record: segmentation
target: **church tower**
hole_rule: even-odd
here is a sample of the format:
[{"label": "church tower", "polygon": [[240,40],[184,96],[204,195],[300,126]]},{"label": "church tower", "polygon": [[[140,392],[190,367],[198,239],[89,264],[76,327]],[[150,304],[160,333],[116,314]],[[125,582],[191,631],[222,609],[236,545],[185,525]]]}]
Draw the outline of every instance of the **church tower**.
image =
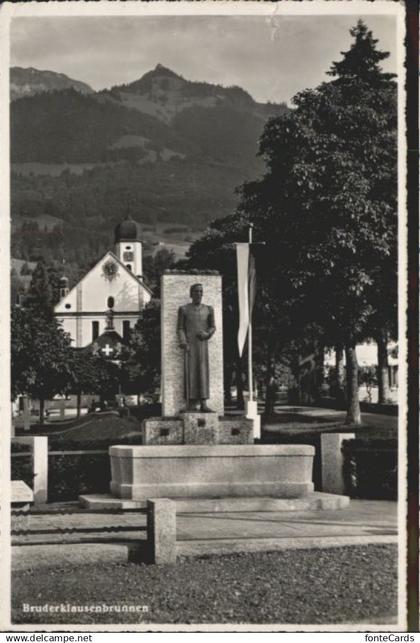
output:
[{"label": "church tower", "polygon": [[60,278],[59,283],[59,296],[60,300],[66,296],[69,292],[68,282],[68,278],[64,275]]},{"label": "church tower", "polygon": [[142,262],[142,244],[139,238],[137,223],[128,215],[127,218],[115,228],[115,253],[122,263],[139,279],[143,279]]}]

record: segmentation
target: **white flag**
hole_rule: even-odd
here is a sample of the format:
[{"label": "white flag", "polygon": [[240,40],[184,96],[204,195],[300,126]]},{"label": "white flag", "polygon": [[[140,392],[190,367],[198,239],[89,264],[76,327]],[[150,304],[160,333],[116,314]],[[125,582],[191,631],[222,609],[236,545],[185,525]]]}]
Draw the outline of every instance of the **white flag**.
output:
[{"label": "white flag", "polygon": [[236,243],[237,259],[238,294],[239,308],[239,319],[238,342],[239,354],[241,357],[242,354],[249,326],[249,289],[248,285],[249,267],[249,243]]}]

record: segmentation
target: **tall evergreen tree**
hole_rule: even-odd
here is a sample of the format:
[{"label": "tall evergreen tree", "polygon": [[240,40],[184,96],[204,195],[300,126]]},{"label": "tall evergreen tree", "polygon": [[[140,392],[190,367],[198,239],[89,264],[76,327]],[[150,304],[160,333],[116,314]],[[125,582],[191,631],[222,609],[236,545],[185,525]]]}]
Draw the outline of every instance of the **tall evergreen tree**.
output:
[{"label": "tall evergreen tree", "polygon": [[379,51],[376,47],[378,40],[373,38],[373,34],[368,28],[364,21],[360,19],[355,27],[350,29],[350,33],[355,39],[348,51],[341,53],[343,57],[341,61],[333,62],[331,69],[326,74],[341,79],[353,78],[357,81],[362,81],[372,84],[382,84],[394,78],[394,74],[384,73],[379,65],[379,63],[389,57],[389,52]]},{"label": "tall evergreen tree", "polygon": [[49,319],[53,318],[53,291],[50,280],[48,269],[44,261],[39,260],[33,273],[25,304],[27,308],[32,310],[34,314],[42,316]]}]

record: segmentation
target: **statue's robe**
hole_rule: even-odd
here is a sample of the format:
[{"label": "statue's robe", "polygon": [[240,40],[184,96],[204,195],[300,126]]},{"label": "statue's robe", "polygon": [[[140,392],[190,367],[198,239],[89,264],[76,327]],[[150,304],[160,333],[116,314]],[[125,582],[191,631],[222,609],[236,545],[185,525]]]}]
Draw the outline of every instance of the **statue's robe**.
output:
[{"label": "statue's robe", "polygon": [[197,305],[190,303],[182,306],[178,310],[178,318],[177,329],[179,342],[187,342],[188,349],[185,354],[184,379],[184,397],[188,400],[208,399],[210,397],[209,374],[208,340],[202,340],[198,339],[197,334],[203,332],[213,334],[215,330],[214,312],[212,307],[204,304]]}]

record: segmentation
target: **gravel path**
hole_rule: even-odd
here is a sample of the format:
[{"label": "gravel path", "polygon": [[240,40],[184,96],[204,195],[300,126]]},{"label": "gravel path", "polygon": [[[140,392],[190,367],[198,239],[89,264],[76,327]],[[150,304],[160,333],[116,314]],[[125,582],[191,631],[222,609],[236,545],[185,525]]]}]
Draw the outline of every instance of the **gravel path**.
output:
[{"label": "gravel path", "polygon": [[[397,547],[393,545],[370,545],[321,550],[294,550],[180,560],[177,565],[163,567],[129,564],[88,565],[82,567],[16,572],[13,577],[13,622],[18,623],[250,623],[259,624],[280,623],[313,624],[375,622],[375,617],[381,622],[392,622],[397,610]],[[47,604],[99,605],[146,605],[148,611],[143,613],[29,613],[22,610],[23,603],[40,606]]]}]

